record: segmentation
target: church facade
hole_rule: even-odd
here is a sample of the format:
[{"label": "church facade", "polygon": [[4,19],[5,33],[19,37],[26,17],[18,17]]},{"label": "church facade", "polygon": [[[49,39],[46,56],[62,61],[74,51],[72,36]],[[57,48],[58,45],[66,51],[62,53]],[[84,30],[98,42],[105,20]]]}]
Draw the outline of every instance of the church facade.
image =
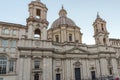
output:
[{"label": "church facade", "polygon": [[97,17],[93,24],[94,34],[95,44],[93,45],[82,44],[82,35],[80,27],[77,26],[73,20],[67,17],[67,12],[62,6],[62,8],[59,12],[59,18],[55,20],[49,29],[47,29],[47,27],[49,23],[47,20],[47,10],[48,10],[45,4],[44,4],[39,0],[35,0],[37,1],[32,1],[29,5],[29,16],[26,20],[27,24],[25,25],[11,23],[5,22],[0,22],[0,76],[0,80],[105,80],[109,78],[119,78],[120,74],[120,41],[119,39],[115,39],[109,38],[109,33],[106,26],[106,21],[104,20],[97,13]]}]

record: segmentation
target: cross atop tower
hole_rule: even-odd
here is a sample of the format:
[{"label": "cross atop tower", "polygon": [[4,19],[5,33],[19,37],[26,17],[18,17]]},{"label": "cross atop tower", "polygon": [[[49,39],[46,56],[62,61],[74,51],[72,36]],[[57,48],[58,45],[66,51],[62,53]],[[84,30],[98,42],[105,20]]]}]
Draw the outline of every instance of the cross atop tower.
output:
[{"label": "cross atop tower", "polygon": [[97,18],[100,18],[99,13],[98,11],[97,14]]},{"label": "cross atop tower", "polygon": [[62,4],[62,9],[64,9],[64,6]]}]

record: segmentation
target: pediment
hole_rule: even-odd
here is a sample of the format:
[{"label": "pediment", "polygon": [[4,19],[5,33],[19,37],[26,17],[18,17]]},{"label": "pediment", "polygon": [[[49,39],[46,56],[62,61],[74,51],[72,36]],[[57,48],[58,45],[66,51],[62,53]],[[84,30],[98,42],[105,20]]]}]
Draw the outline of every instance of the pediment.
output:
[{"label": "pediment", "polygon": [[70,53],[77,54],[88,54],[90,52],[86,50],[79,47],[75,47],[69,50],[65,51],[65,53],[69,53],[70,55]]}]

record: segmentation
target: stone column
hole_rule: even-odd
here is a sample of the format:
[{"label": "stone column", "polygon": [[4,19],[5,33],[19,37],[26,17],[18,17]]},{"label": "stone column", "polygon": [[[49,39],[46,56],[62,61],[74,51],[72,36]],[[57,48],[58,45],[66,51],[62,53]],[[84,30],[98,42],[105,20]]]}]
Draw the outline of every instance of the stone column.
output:
[{"label": "stone column", "polygon": [[67,41],[66,38],[66,27],[64,26],[65,27],[61,27],[61,42],[63,42]]},{"label": "stone column", "polygon": [[18,75],[18,80],[23,80],[23,58],[20,58],[18,64],[19,71],[17,68],[18,73],[19,77]]},{"label": "stone column", "polygon": [[90,78],[91,77],[90,70],[90,66],[89,62],[90,64],[89,59],[86,59],[86,68],[87,72],[86,70],[87,74],[87,78]]},{"label": "stone column", "polygon": [[75,75],[73,74],[75,73],[74,71],[74,67],[73,63],[74,65],[74,61],[75,60],[71,59],[71,74],[72,80],[74,80]]},{"label": "stone column", "polygon": [[66,80],[70,80],[71,76],[70,75],[71,68],[70,70],[70,59],[66,59]]},{"label": "stone column", "polygon": [[96,76],[97,78],[101,76],[100,68],[99,59],[97,59],[96,62]]},{"label": "stone column", "polygon": [[46,57],[44,57],[43,60],[43,80],[53,80],[52,77],[52,58]]},{"label": "stone column", "polygon": [[25,58],[24,61],[24,66],[23,64],[24,67],[23,69],[24,71],[23,70],[24,80],[30,80],[31,70],[31,59],[29,58]]},{"label": "stone column", "polygon": [[45,26],[41,31],[41,40],[47,40],[47,30]]},{"label": "stone column", "polygon": [[117,62],[115,58],[112,58],[112,62],[113,70],[114,77],[118,77],[119,75],[117,66]]},{"label": "stone column", "polygon": [[108,74],[107,61],[105,58],[101,58],[99,63],[100,65],[100,75],[103,76],[107,76]]},{"label": "stone column", "polygon": [[66,76],[66,70],[65,65],[66,67],[65,63],[65,59],[63,59],[62,62],[62,74],[61,75],[63,76],[62,79],[65,80],[67,79],[65,78]]},{"label": "stone column", "polygon": [[33,27],[32,23],[29,23],[28,28],[28,34],[27,34],[29,39],[32,39],[33,37]]},{"label": "stone column", "polygon": [[[86,61],[84,60],[82,60],[83,72],[83,79],[87,79],[87,72],[86,65]],[[88,68],[89,68],[89,67],[88,66]]]},{"label": "stone column", "polygon": [[20,60],[19,64],[20,62],[19,67],[19,80],[30,80],[31,70],[31,59],[29,58],[20,58],[19,62]]}]

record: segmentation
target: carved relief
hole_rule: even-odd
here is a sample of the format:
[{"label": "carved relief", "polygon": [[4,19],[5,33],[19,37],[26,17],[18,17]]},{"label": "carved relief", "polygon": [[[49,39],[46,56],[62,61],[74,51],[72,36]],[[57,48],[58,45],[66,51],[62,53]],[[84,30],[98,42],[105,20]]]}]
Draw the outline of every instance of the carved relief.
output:
[{"label": "carved relief", "polygon": [[82,64],[78,61],[76,61],[73,65],[76,67],[80,67]]}]

